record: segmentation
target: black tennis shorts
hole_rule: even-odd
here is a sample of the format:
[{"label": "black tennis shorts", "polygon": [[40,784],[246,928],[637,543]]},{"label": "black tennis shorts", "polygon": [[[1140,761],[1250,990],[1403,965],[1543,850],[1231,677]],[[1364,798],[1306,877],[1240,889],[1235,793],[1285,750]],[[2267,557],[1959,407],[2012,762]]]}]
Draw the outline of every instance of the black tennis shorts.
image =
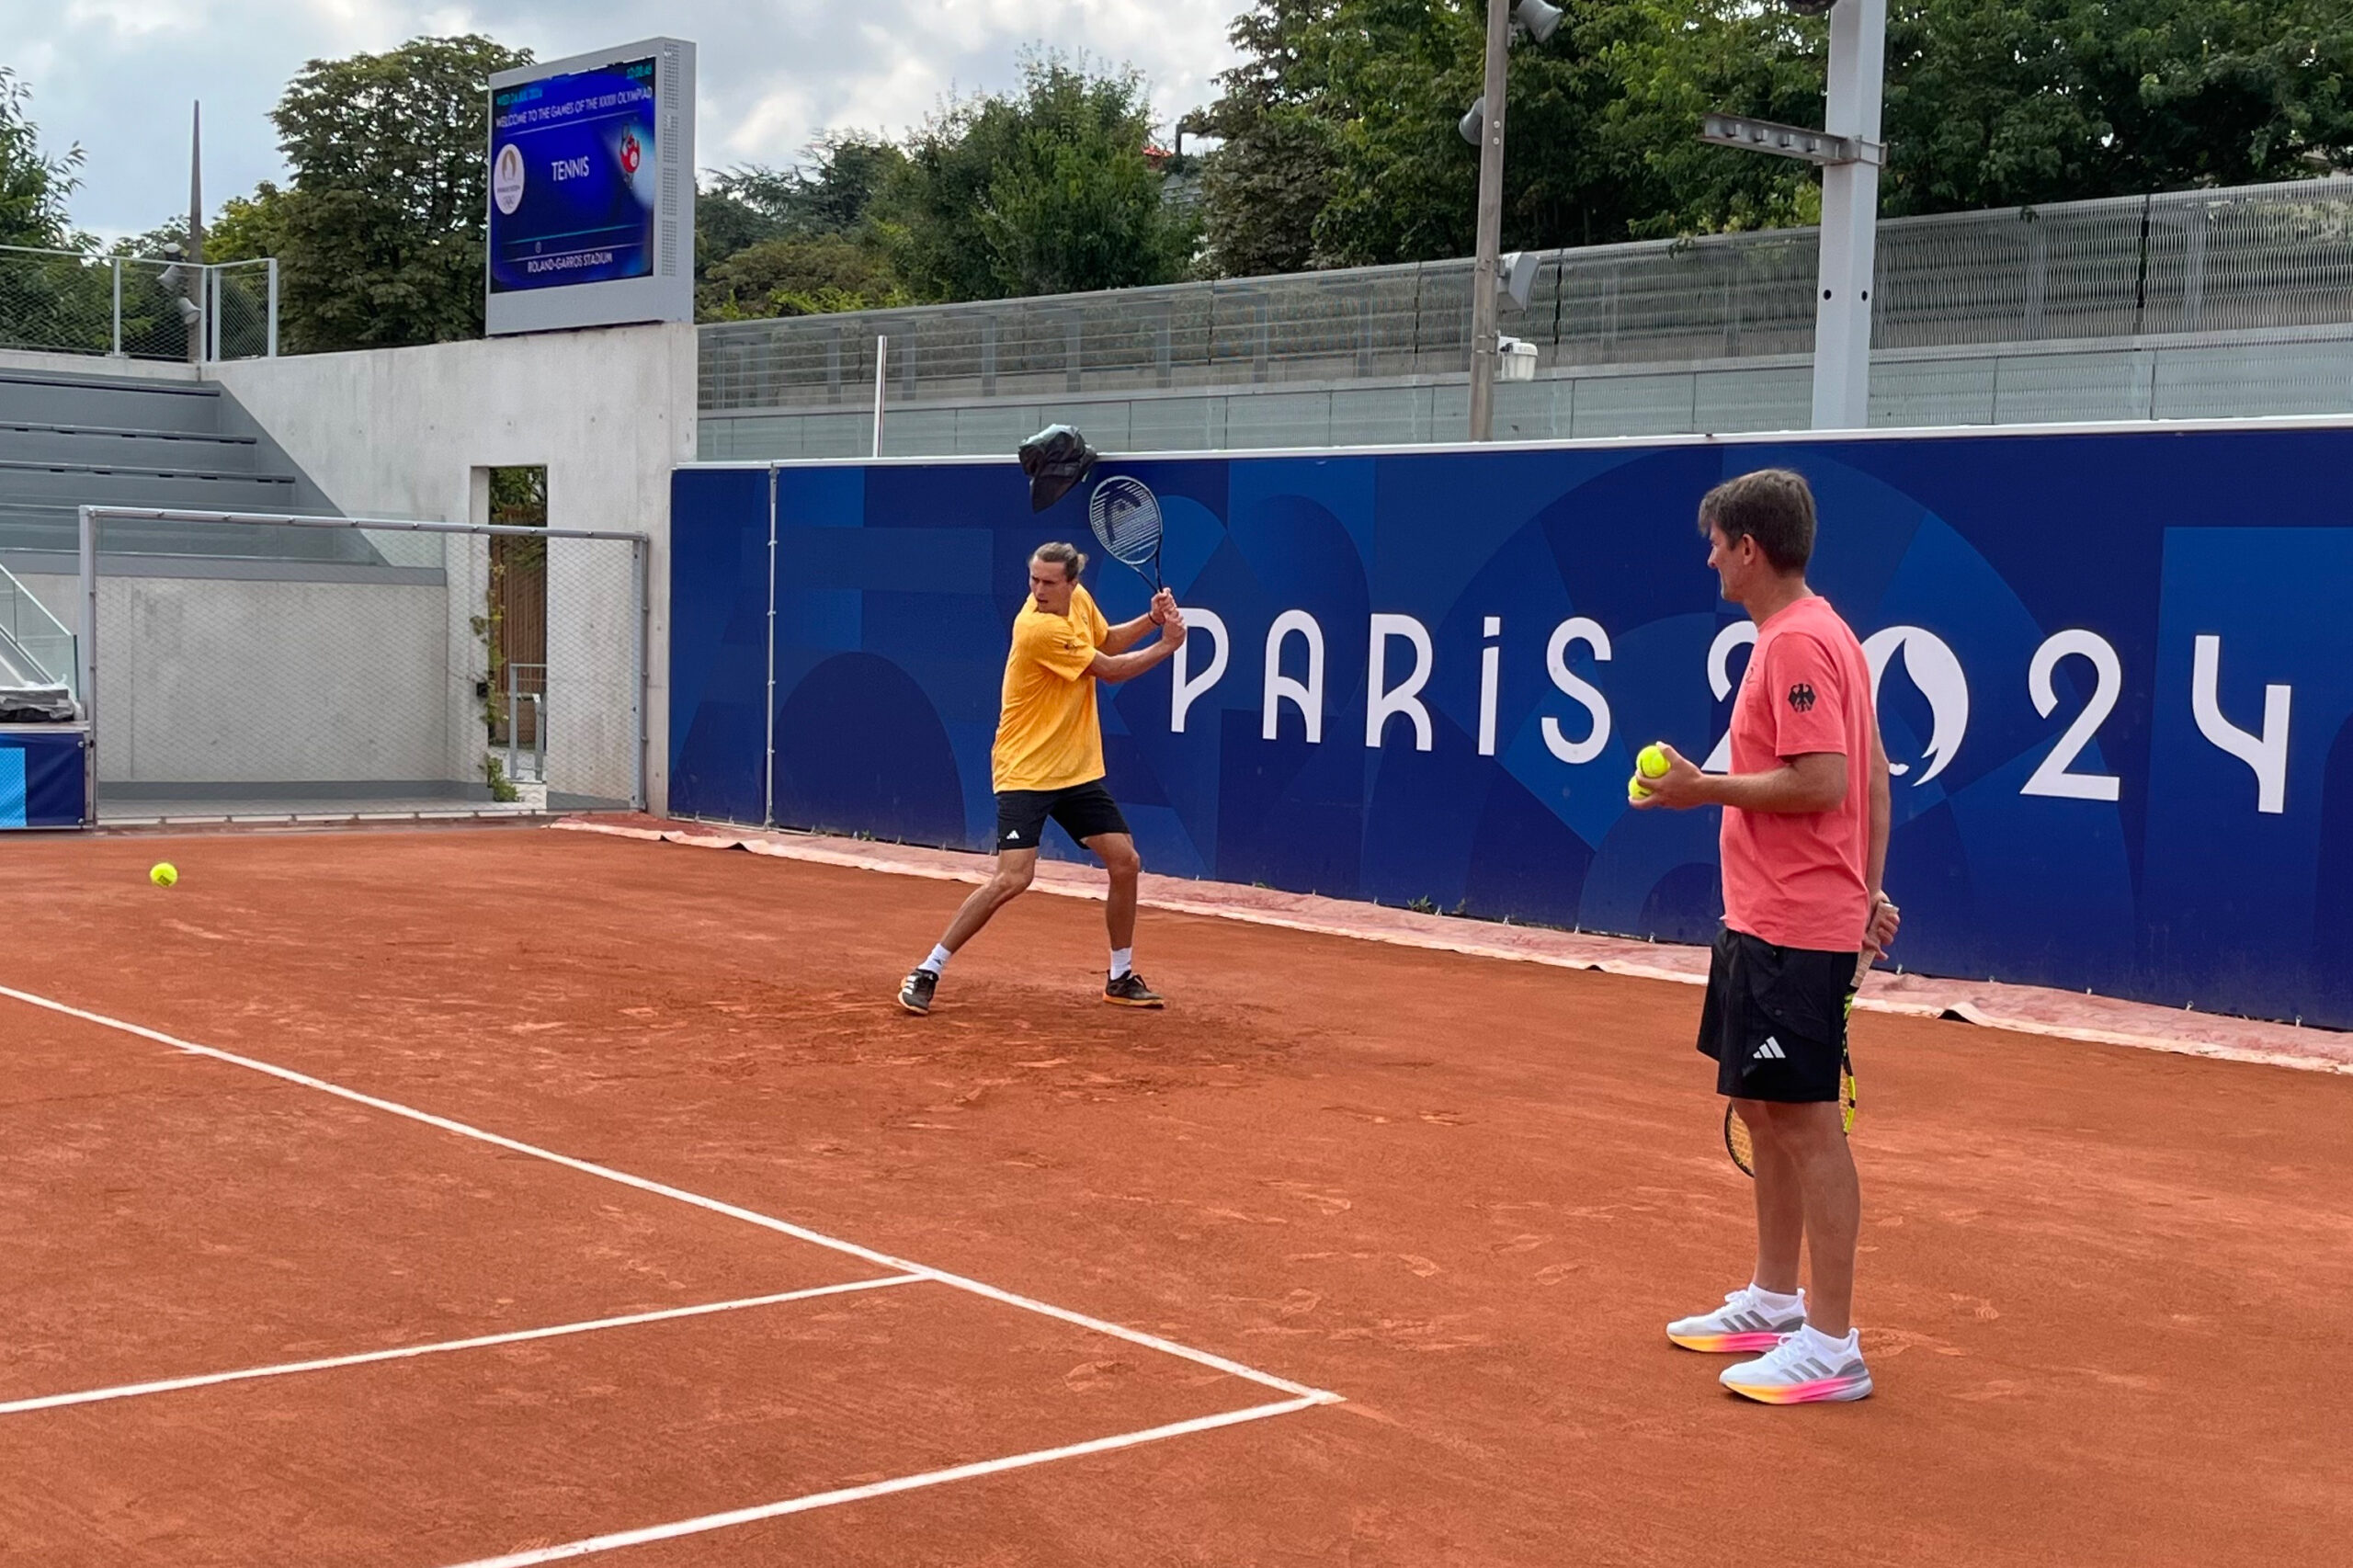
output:
[{"label": "black tennis shorts", "polygon": [[1730,1097],[1788,1103],[1836,1102],[1840,1096],[1840,1072],[1846,1051],[1846,1019],[1859,954],[1779,947],[1725,926],[1715,938],[1697,1049],[1718,1062],[1718,1093]]},{"label": "black tennis shorts", "polygon": [[1049,819],[1058,823],[1078,842],[1105,834],[1129,834],[1131,830],[1123,813],[1100,779],[1055,790],[1021,790],[999,792],[995,846],[999,851],[1038,849],[1043,828]]}]

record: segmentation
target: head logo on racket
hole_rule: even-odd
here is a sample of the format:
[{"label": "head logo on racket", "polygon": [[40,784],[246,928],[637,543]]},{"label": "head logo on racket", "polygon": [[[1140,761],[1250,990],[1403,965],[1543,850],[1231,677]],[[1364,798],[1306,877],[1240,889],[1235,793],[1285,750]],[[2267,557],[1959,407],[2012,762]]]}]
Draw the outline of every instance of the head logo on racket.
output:
[{"label": "head logo on racket", "polygon": [[1144,577],[1157,594],[1162,586],[1158,567],[1163,530],[1163,516],[1156,496],[1142,481],[1124,475],[1106,478],[1095,485],[1088,507],[1090,527],[1107,552]]}]

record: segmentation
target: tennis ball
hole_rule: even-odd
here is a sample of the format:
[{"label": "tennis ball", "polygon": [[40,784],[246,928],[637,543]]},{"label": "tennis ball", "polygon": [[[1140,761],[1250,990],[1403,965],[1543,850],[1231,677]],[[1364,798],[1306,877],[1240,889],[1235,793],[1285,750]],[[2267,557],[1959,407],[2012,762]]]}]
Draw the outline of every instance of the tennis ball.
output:
[{"label": "tennis ball", "polygon": [[169,862],[161,862],[153,867],[149,874],[152,881],[158,887],[168,888],[176,884],[179,875],[175,866]]},{"label": "tennis ball", "polygon": [[1653,792],[1644,787],[1641,776],[1637,774],[1630,777],[1628,783],[1627,791],[1630,801],[1639,801],[1648,800]]},{"label": "tennis ball", "polygon": [[1636,758],[1639,774],[1643,777],[1653,778],[1664,777],[1670,771],[1670,763],[1662,746],[1654,743],[1642,747]]}]

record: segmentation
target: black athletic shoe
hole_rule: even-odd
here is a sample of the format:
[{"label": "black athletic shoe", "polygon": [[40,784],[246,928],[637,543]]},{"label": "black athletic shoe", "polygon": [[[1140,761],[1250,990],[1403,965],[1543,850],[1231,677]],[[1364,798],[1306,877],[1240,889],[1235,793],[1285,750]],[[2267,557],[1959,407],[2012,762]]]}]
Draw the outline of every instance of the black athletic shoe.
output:
[{"label": "black athletic shoe", "polygon": [[1114,1005],[1143,1008],[1162,1008],[1165,1005],[1164,997],[1150,989],[1138,974],[1131,971],[1125,975],[1108,981],[1105,991],[1105,1001]]},{"label": "black athletic shoe", "polygon": [[896,996],[899,1005],[911,1013],[926,1016],[930,1009],[939,975],[929,969],[918,968],[907,976]]}]

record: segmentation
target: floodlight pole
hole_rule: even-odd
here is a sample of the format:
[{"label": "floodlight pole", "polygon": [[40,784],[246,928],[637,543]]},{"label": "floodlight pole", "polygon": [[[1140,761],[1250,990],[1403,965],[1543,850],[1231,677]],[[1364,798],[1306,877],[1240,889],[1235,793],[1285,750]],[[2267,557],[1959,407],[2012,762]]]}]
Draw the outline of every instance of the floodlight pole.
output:
[{"label": "floodlight pole", "polygon": [[[1864,428],[1868,426],[1873,286],[1880,161],[1874,156],[1828,164],[1824,166],[1812,426],[1818,429]],[[1824,131],[1874,149],[1881,142],[1885,51],[1886,0],[1837,0],[1831,12]]]},{"label": "floodlight pole", "polygon": [[192,104],[189,212],[184,254],[191,270],[188,296],[198,301],[199,315],[187,325],[188,359],[199,364],[207,358],[207,328],[210,319],[210,298],[205,287],[207,274],[202,270],[203,244],[201,171],[200,104]]},{"label": "floodlight pole", "polygon": [[1488,0],[1484,81],[1484,105],[1476,217],[1476,262],[1472,287],[1472,354],[1469,396],[1469,437],[1474,442],[1492,440],[1495,385],[1499,358],[1497,285],[1507,95],[1507,66],[1511,0]]}]

